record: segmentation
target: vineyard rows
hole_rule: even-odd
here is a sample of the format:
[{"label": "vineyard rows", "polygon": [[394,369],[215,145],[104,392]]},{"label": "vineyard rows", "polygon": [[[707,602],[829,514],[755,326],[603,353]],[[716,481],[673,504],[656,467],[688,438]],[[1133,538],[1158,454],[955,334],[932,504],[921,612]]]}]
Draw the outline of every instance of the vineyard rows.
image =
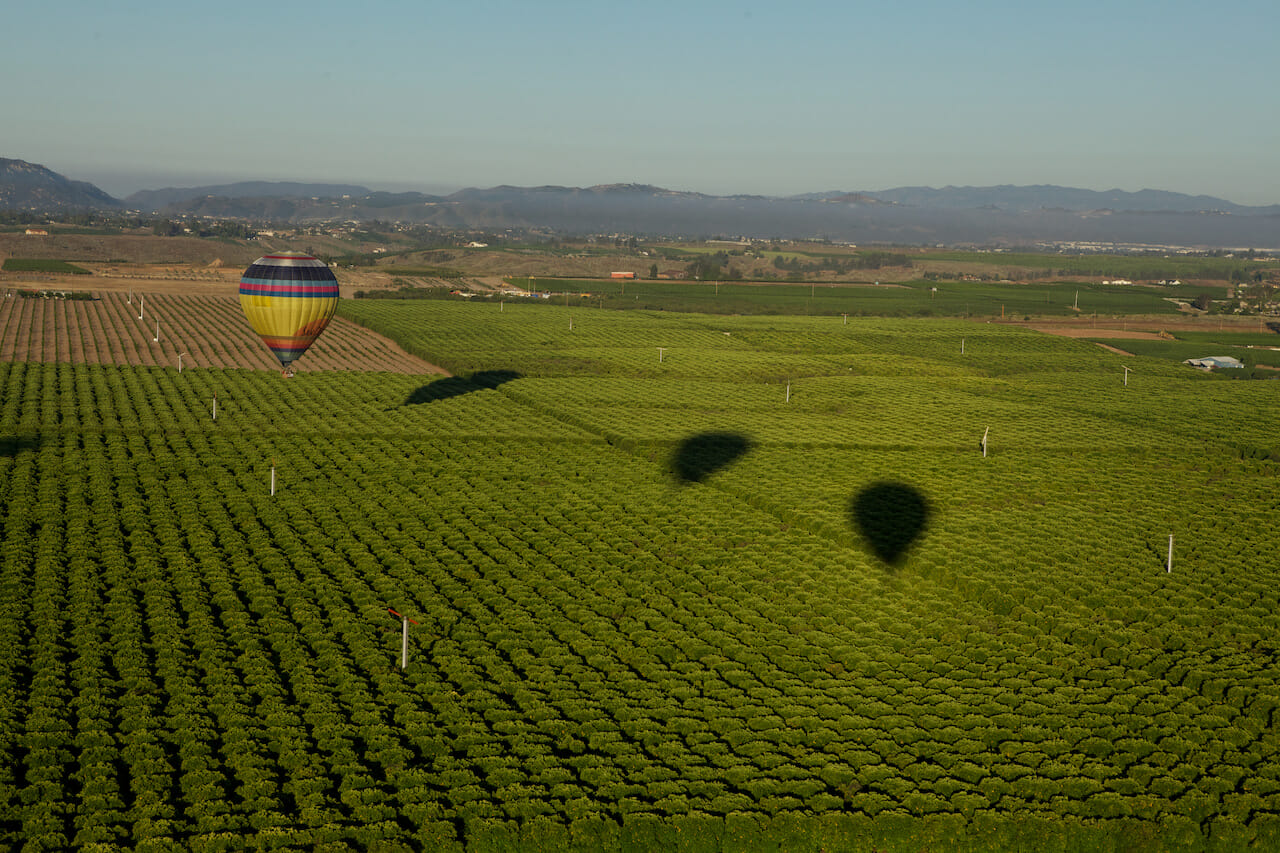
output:
[{"label": "vineyard rows", "polygon": [[[176,368],[180,352],[186,367],[243,367],[252,369],[279,370],[278,362],[245,321],[237,297],[102,293],[93,300],[0,298],[0,360],[160,366]],[[416,373],[431,373],[430,367],[409,356],[392,343],[338,317],[299,366],[316,370],[366,369]]]},{"label": "vineyard rows", "polygon": [[[0,649],[0,759],[0,844],[31,849],[288,849],[605,847],[983,849],[991,846],[1266,849],[1280,841],[1277,650],[1276,463],[1241,449],[1266,449],[1277,406],[1262,383],[1221,382],[1137,358],[1143,380],[1122,387],[1112,356],[1090,345],[1000,327],[921,321],[679,317],[576,311],[572,348],[563,308],[372,302],[342,307],[428,361],[483,379],[344,372],[300,373],[10,361],[0,363]],[[880,559],[864,509],[869,495],[921,510],[899,560]],[[415,618],[408,669],[399,670],[400,626],[387,607]],[[782,355],[798,368],[790,403],[768,365]],[[1164,571],[1167,534],[1177,541],[1173,573]],[[987,459],[976,446],[986,424],[995,436]],[[890,360],[924,368],[895,378]]]}]

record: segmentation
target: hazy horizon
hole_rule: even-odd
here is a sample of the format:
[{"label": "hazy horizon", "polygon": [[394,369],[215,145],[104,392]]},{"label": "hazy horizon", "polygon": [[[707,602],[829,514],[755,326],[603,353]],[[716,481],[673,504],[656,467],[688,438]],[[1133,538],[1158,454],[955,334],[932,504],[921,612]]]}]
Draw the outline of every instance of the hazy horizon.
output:
[{"label": "hazy horizon", "polygon": [[[108,169],[99,170],[95,175],[67,171],[28,157],[14,157],[44,166],[72,180],[88,181],[117,199],[124,199],[137,192],[252,182],[287,182],[317,184],[344,184],[362,186],[372,191],[403,192],[414,191],[436,195],[447,195],[468,188],[488,188],[499,186],[499,181],[449,185],[406,182],[369,181],[349,178],[317,179],[296,176],[284,177],[246,176],[226,174],[178,173],[159,173],[153,176],[135,172],[114,172]],[[928,187],[933,189],[1002,186],[998,184],[977,185],[952,182],[938,185],[908,184],[878,187],[818,187],[785,193],[753,193],[741,190],[713,192],[697,187],[669,186],[654,184],[668,190],[704,193],[708,195],[769,195],[780,197],[829,192],[882,192],[912,187]],[[1101,192],[1119,191],[1136,193],[1144,190],[1178,192],[1161,187],[1086,187],[1035,182],[1026,184],[1005,186],[1052,186]],[[555,185],[577,187],[626,183],[651,184],[643,181],[603,181],[598,184],[555,184],[546,180],[513,185],[531,187]],[[1212,193],[1186,193],[1186,195],[1204,195],[1235,204],[1250,204],[1224,195]],[[1254,206],[1269,206],[1280,202],[1264,202]]]},{"label": "hazy horizon", "polygon": [[242,1],[175,7],[144,0],[124,8],[77,1],[55,19],[37,5],[18,5],[5,18],[13,38],[0,60],[7,79],[29,82],[0,89],[0,149],[121,196],[140,190],[254,179],[344,183],[394,189],[640,183],[713,194],[787,195],[834,190],[1046,184],[1097,190],[1150,188],[1262,206],[1280,202],[1280,118],[1269,83],[1280,78],[1280,56],[1271,43],[1280,8],[1262,0],[1227,0],[1213,5],[1147,0],[1085,0],[1067,9],[988,0],[963,5],[921,0],[866,9],[854,5],[669,2],[614,8],[562,0],[533,5],[496,0],[463,6],[281,2],[270,9]]}]

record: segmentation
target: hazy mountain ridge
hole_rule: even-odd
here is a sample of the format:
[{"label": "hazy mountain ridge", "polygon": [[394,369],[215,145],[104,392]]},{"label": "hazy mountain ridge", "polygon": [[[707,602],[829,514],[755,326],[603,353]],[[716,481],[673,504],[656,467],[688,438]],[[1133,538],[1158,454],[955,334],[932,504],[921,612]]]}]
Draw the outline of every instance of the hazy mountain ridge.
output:
[{"label": "hazy mountain ridge", "polygon": [[71,180],[42,166],[17,159],[0,158],[0,209],[14,210],[53,211],[116,209],[123,207],[121,203],[91,183]]},{"label": "hazy mountain ridge", "polygon": [[1280,247],[1280,205],[1249,207],[1217,198],[1153,190],[1134,192],[1085,190],[1051,185],[974,187],[904,187],[881,191],[834,191],[779,197],[742,194],[718,196],[633,183],[604,184],[584,188],[560,186],[467,188],[443,197],[416,192],[371,191],[361,185],[259,181],[136,192],[122,203],[90,184],[69,180],[40,166],[13,160],[0,160],[0,208],[42,210],[127,208],[172,218],[189,215],[297,223],[382,220],[432,225],[444,229],[544,229],[572,233],[621,233],[656,236],[739,235],[764,238],[817,238],[864,243],[1025,245],[1043,241],[1077,241],[1272,248]]},{"label": "hazy mountain ridge", "polygon": [[903,187],[883,191],[860,193],[883,202],[921,207],[960,209],[995,208],[1008,211],[1026,211],[1044,209],[1060,209],[1076,211],[1105,210],[1132,212],[1220,212],[1249,215],[1280,215],[1280,205],[1252,207],[1205,195],[1190,195],[1167,191],[1146,189],[1130,192],[1117,189],[1098,191],[1049,185],[999,185],[987,187]]},{"label": "hazy mountain ridge", "polygon": [[191,200],[211,196],[245,198],[268,197],[301,198],[340,197],[345,195],[364,196],[371,192],[367,187],[356,185],[317,183],[252,181],[184,188],[172,187],[154,190],[145,190],[134,193],[124,199],[125,205],[133,209],[152,211]]}]

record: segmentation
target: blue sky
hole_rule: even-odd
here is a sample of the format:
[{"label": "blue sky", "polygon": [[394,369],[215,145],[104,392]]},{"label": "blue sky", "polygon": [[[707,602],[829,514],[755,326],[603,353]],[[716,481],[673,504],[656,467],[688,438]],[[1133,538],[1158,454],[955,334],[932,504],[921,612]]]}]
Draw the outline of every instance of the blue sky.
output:
[{"label": "blue sky", "polygon": [[377,188],[451,189],[472,186],[637,182],[719,194],[873,190],[908,185],[1056,184],[1097,189],[1162,189],[1217,196],[1242,203],[1280,203],[1280,52],[1275,45],[1280,6],[1272,0],[1077,0],[1071,4],[1005,0],[864,2],[538,2],[240,2],[197,3],[119,2],[19,3],[5,13],[6,44],[0,58],[0,156],[33,161],[121,196],[142,188],[253,179],[356,182]]}]

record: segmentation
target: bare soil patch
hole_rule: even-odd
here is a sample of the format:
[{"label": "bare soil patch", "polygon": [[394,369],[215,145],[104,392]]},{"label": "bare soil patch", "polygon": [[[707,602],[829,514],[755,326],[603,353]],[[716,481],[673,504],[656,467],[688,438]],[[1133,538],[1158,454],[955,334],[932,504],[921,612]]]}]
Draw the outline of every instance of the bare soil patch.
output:
[{"label": "bare soil patch", "polygon": [[1179,331],[1194,332],[1217,331],[1241,333],[1267,331],[1266,323],[1269,318],[1250,317],[1194,316],[1138,316],[1099,318],[1088,317],[1070,318],[1041,318],[1028,321],[996,321],[1035,329],[1045,333],[1075,338],[1095,338],[1145,340],[1160,339],[1162,332],[1175,335]]},{"label": "bare soil patch", "polygon": [[243,268],[266,251],[266,246],[228,241],[216,241],[190,237],[161,237],[143,233],[104,235],[80,234],[62,234],[55,232],[46,236],[36,236],[19,233],[0,233],[0,257],[31,259],[54,258],[76,263],[83,262],[106,263],[117,261],[145,265],[152,264],[207,265],[219,259],[224,263]]},{"label": "bare soil patch", "polygon": [[1066,327],[1054,325],[1030,324],[1029,328],[1050,334],[1073,338],[1092,338],[1146,340],[1161,340],[1160,335],[1156,332],[1141,330],[1116,329],[1108,328],[1084,328]]}]

